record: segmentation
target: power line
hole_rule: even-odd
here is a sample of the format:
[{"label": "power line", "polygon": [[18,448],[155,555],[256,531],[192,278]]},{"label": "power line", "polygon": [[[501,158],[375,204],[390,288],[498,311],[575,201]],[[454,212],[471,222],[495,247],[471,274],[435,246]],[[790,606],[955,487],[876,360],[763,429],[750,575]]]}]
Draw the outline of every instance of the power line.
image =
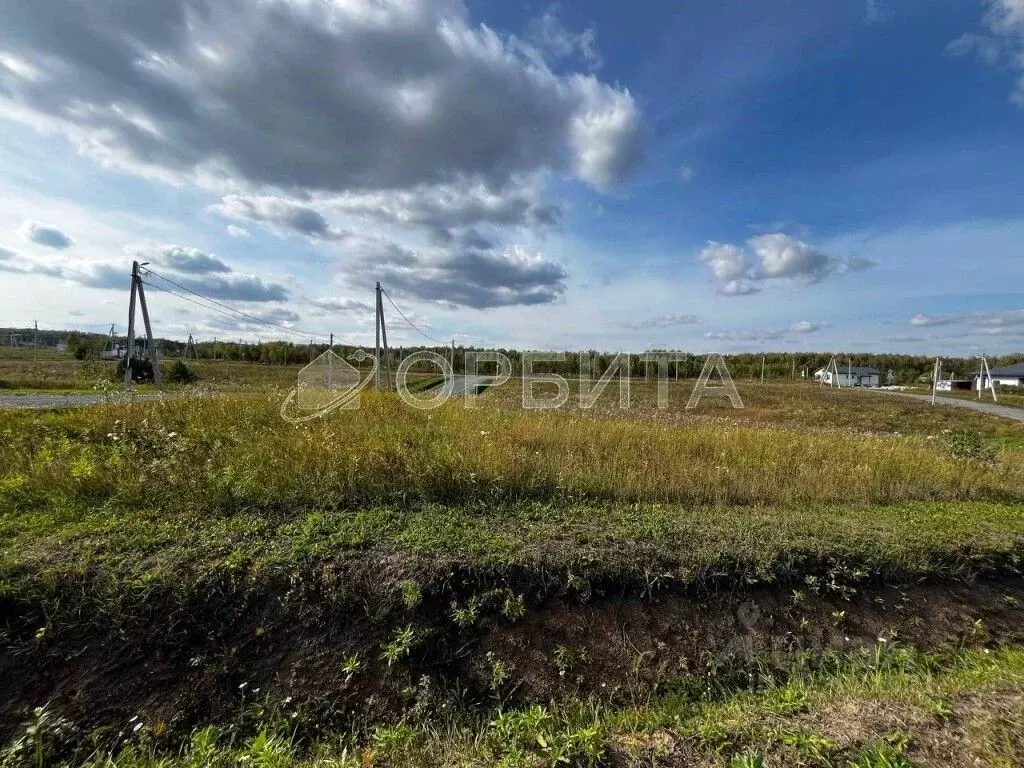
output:
[{"label": "power line", "polygon": [[[234,320],[242,319],[237,315],[223,310],[216,307],[188,297],[157,284],[146,281],[140,281],[145,285],[156,289],[207,310],[212,311]],[[297,331],[274,325],[274,327],[283,332],[288,333],[298,338],[306,339],[309,334],[305,332]]]},{"label": "power line", "polygon": [[405,320],[407,324],[426,338],[442,346],[447,346],[448,342],[439,340],[431,336],[414,324],[398,307],[385,289],[381,288],[381,291],[401,317]]},{"label": "power line", "polygon": [[[217,306],[205,305],[158,285],[152,286],[213,311],[217,311],[235,319],[242,318],[271,327],[294,336],[305,338],[312,336],[328,338],[329,334],[301,330],[301,329],[290,328],[242,311],[190,289],[171,279],[148,268],[144,268],[145,272],[162,280],[196,297]],[[151,286],[151,283],[144,283]]]}]

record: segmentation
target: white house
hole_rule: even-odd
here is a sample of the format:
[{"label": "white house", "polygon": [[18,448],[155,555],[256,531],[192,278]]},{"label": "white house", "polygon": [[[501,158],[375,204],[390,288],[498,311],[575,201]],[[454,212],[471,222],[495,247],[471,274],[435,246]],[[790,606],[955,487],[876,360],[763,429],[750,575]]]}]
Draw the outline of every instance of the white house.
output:
[{"label": "white house", "polygon": [[838,378],[835,371],[824,368],[817,370],[814,374],[814,380],[833,386],[837,384],[841,387],[878,387],[880,383],[880,373],[877,368],[870,367],[854,366],[837,364]]},{"label": "white house", "polygon": [[[1003,387],[1024,387],[1024,363],[1017,363],[1007,366],[990,368],[991,379],[995,385]],[[989,387],[989,378],[980,371],[976,371],[974,375],[974,389],[984,389]]]}]

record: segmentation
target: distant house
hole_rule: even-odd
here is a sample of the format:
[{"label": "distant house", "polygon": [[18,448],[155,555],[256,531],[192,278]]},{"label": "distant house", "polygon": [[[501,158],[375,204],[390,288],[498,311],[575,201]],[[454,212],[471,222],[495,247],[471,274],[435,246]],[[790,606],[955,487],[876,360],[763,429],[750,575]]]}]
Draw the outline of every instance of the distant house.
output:
[{"label": "distant house", "polygon": [[822,368],[814,372],[814,379],[830,386],[851,387],[878,387],[880,383],[880,373],[878,369],[872,367],[854,366],[846,366],[837,364],[838,378],[835,371]]},{"label": "distant house", "polygon": [[936,391],[971,390],[973,382],[971,379],[951,379],[939,379],[936,383]]},{"label": "distant house", "polygon": [[[1015,387],[1024,387],[1024,363],[1017,363],[1007,366],[990,368],[991,380],[996,386]],[[975,371],[974,376],[974,389],[984,389],[989,387],[989,377],[984,375],[982,371]]]}]

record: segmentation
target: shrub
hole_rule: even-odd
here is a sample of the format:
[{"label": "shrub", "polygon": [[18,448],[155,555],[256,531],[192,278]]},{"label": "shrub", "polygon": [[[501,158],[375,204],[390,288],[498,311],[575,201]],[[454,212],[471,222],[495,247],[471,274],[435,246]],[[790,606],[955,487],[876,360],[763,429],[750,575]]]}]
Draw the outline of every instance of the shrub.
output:
[{"label": "shrub", "polygon": [[994,446],[986,442],[982,435],[976,431],[962,430],[955,430],[948,437],[946,446],[947,452],[950,456],[957,459],[977,461],[986,464],[994,464],[996,457],[996,450]]},{"label": "shrub", "polygon": [[191,384],[198,380],[198,374],[182,360],[178,358],[170,367],[165,374],[164,378],[168,383],[187,384]]}]

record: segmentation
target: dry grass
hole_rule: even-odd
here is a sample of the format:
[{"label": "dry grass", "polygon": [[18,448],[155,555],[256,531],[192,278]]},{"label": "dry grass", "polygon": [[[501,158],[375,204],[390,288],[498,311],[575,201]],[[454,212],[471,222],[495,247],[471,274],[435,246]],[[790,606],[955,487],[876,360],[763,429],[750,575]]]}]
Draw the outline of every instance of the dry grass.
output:
[{"label": "dry grass", "polygon": [[1024,497],[1024,464],[1006,450],[993,464],[952,459],[945,454],[940,440],[819,432],[790,428],[695,421],[682,427],[598,418],[578,414],[469,410],[454,402],[430,413],[410,409],[393,396],[366,395],[361,411],[341,412],[297,428],[279,419],[277,397],[176,398],[162,403],[99,407],[60,414],[3,414],[0,427],[8,436],[0,450],[4,481],[45,495],[158,506],[187,504],[196,507],[351,507],[399,500],[447,503],[554,498],[734,505],[790,505],[815,502],[880,503],[936,499],[1019,500]]},{"label": "dry grass", "polygon": [[[591,409],[579,408],[578,383],[570,380],[570,399],[562,410],[590,418],[654,422],[673,426],[704,422],[751,426],[778,425],[816,431],[852,431],[863,434],[939,436],[944,430],[970,429],[992,437],[1015,437],[1024,440],[1024,425],[997,416],[907,399],[881,396],[863,389],[836,389],[798,381],[751,382],[737,380],[736,385],[745,405],[743,409],[733,409],[727,398],[707,396],[694,411],[684,408],[695,385],[694,381],[668,382],[668,408],[657,408],[657,387],[653,382],[633,381],[630,386],[630,409],[620,410],[617,383],[611,383]],[[492,407],[504,410],[522,410],[522,381],[516,379],[490,391],[483,400]],[[536,392],[538,397],[553,396],[555,388],[543,385]]]}]

